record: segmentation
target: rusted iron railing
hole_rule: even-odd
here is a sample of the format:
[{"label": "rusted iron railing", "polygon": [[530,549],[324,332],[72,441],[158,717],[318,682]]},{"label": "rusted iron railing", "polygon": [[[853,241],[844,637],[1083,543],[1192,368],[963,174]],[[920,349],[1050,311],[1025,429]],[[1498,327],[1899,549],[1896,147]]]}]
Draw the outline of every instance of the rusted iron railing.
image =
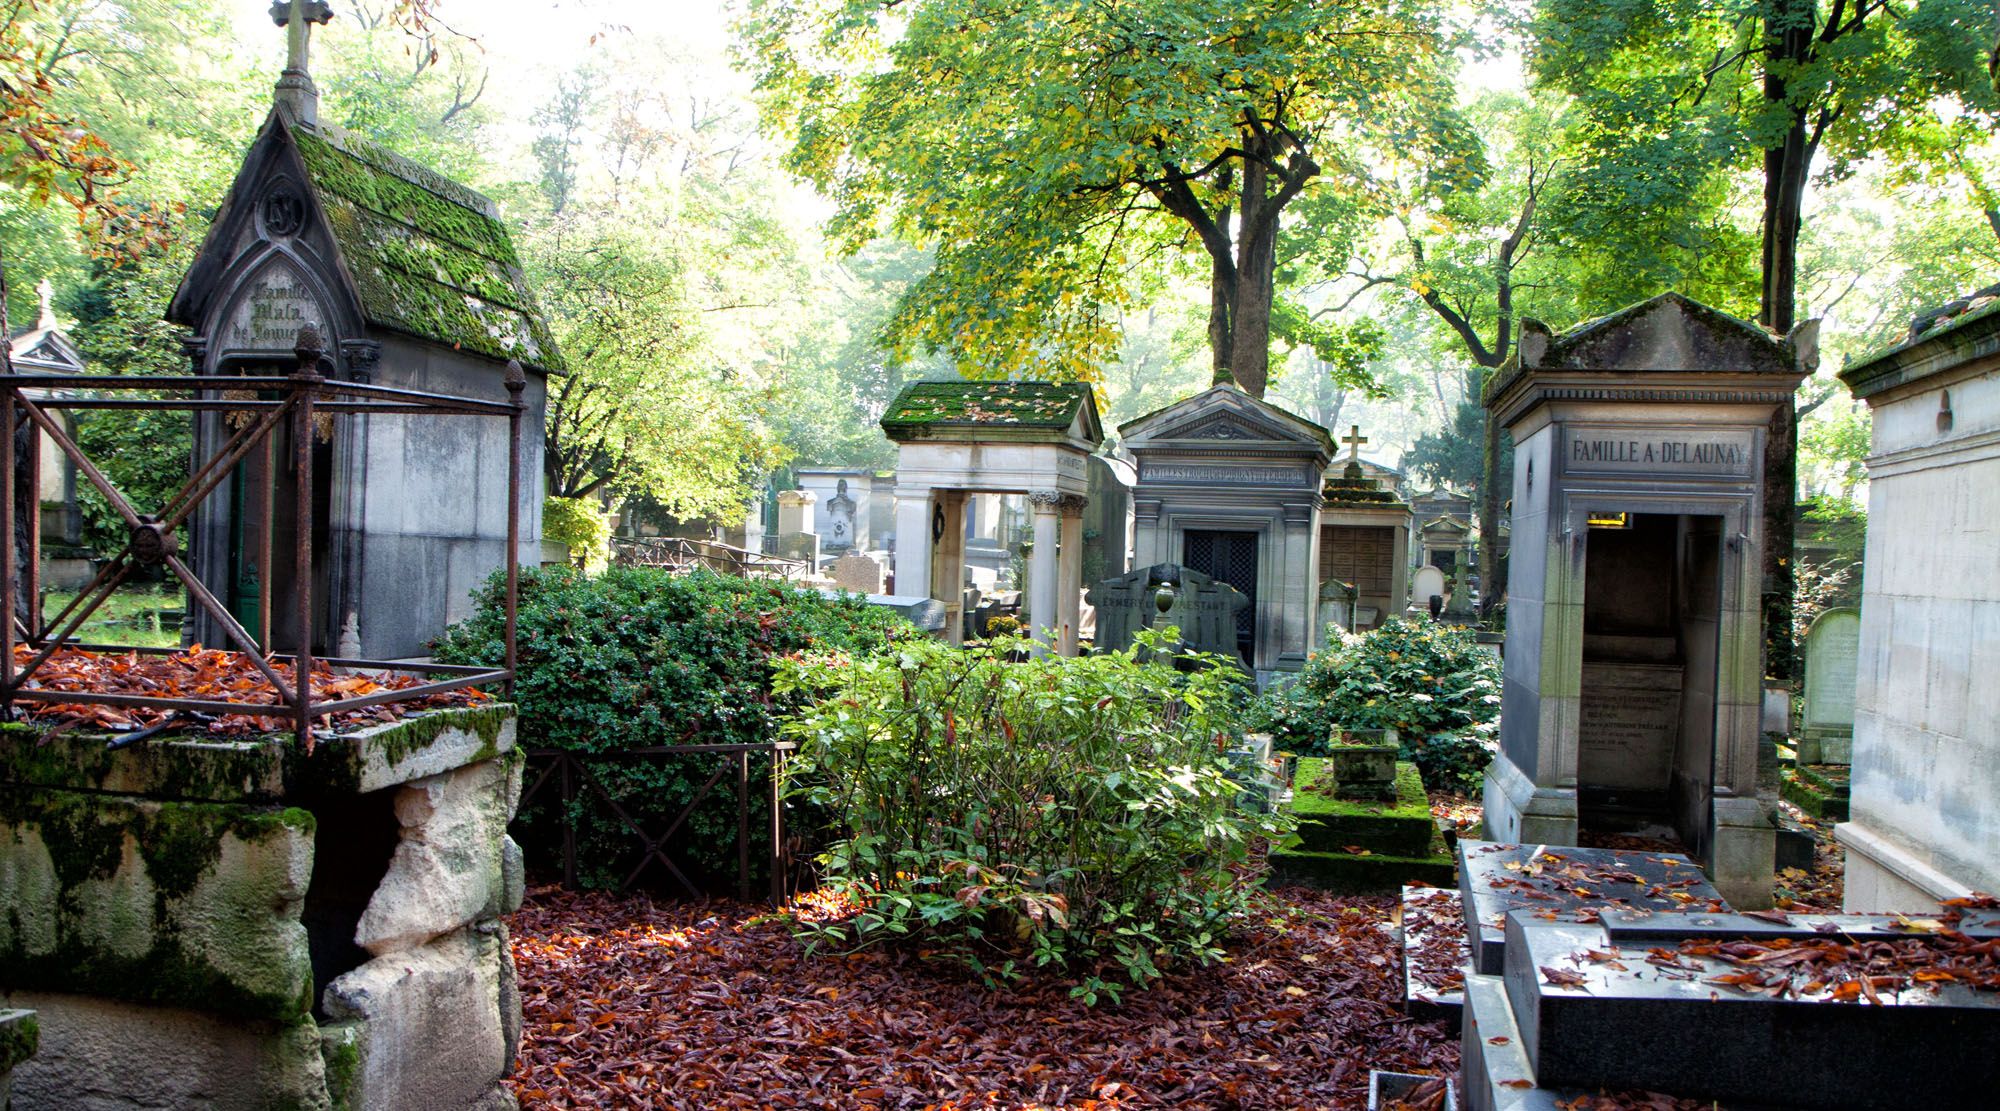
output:
[{"label": "rusted iron railing", "polygon": [[[514,679],[525,374],[517,361],[507,364],[507,401],[492,401],[328,378],[320,372],[330,367],[318,328],[309,324],[297,334],[295,371],[287,376],[134,376],[132,377],[0,374],[0,519],[26,531],[24,569],[18,533],[0,548],[0,661],[0,718],[12,718],[14,702],[26,701],[249,715],[289,721],[301,743],[310,745],[315,718]],[[311,696],[313,584],[311,517],[315,420],[355,414],[501,416],[509,421],[509,440],[504,662],[498,667],[319,658],[324,665],[412,673],[431,680],[415,686],[320,702]],[[171,655],[176,649],[79,643],[74,634],[127,578],[144,566],[165,568],[186,588],[195,608],[209,617],[279,695],[277,705],[257,705],[212,698],[39,689],[29,685],[39,670],[62,647]],[[52,410],[155,410],[241,414],[241,424],[214,454],[194,468],[183,488],[155,513],[143,513],[122,494],[50,414]],[[125,522],[130,539],[56,617],[44,622],[39,590],[40,513],[20,514],[15,498],[19,421],[25,417],[28,490],[39,490],[39,436],[47,435]],[[182,558],[176,532],[254,451],[262,453],[259,631],[247,630]],[[293,584],[297,643],[290,654],[275,653],[269,625],[277,479],[274,431],[290,420],[295,540]],[[189,394],[185,397],[115,396],[137,392]],[[26,645],[32,654],[24,665],[17,661],[16,645]]]},{"label": "rusted iron railing", "polygon": [[655,567],[676,571],[686,571],[701,567],[741,577],[770,577],[796,580],[809,576],[812,571],[808,561],[753,551],[714,541],[664,537],[619,537],[612,540],[612,561],[620,566]]},{"label": "rusted iron railing", "polygon": [[[641,847],[640,859],[619,884],[626,891],[657,860],[692,898],[704,894],[665,850],[665,846],[730,771],[735,772],[737,880],[737,896],[746,903],[750,898],[750,757],[758,753],[769,754],[767,805],[768,844],[764,862],[769,872],[769,898],[774,906],[783,904],[790,857],[783,830],[782,778],[785,759],[797,746],[790,742],[650,746],[597,753],[542,748],[529,750],[528,763],[547,762],[521,795],[521,812],[552,783],[557,789],[563,829],[562,860],[564,886],[576,889],[578,801],[586,791],[604,804]],[[656,836],[610,791],[592,765],[711,753],[718,758],[715,770],[680,811]]]}]

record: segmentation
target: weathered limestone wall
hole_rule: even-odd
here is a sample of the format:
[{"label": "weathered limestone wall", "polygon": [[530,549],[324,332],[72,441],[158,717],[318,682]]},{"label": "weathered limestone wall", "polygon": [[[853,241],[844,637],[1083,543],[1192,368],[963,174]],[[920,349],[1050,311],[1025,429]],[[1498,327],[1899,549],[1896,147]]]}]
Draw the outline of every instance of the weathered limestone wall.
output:
[{"label": "weathered limestone wall", "polygon": [[500,1082],[511,1066],[520,1012],[501,916],[519,905],[520,855],[504,835],[522,784],[511,706],[440,712],[322,742],[309,759],[280,739],[223,744],[165,740],[107,753],[103,738],[69,734],[48,738],[25,726],[0,726],[0,986],[0,1005],[39,1011],[43,1052],[14,1071],[13,1092],[18,1108],[488,1107],[512,1104]]},{"label": "weathered limestone wall", "polygon": [[1842,375],[1872,409],[1869,509],[1856,683],[1850,822],[1836,829],[1848,853],[1845,908],[1851,911],[1915,910],[1971,890],[2000,891],[2000,682],[2000,582],[1994,575],[2000,544],[2000,312],[1990,305],[1935,335],[1849,367]]}]

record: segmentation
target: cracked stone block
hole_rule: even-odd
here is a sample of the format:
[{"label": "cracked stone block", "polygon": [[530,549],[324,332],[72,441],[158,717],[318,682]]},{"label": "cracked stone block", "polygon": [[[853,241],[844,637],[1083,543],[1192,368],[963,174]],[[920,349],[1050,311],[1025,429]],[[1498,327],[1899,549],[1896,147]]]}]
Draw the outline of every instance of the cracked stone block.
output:
[{"label": "cracked stone block", "polygon": [[377,957],[413,949],[476,921],[501,904],[506,892],[503,843],[519,790],[518,758],[489,760],[396,787],[394,807],[401,835],[386,873],[359,920],[354,943]]},{"label": "cracked stone block", "polygon": [[322,1003],[331,1022],[361,1025],[347,1088],[349,1106],[371,1108],[450,1108],[494,1106],[495,1091],[511,1101],[500,1084],[510,1065],[519,1027],[518,992],[509,990],[514,972],[504,927],[496,922],[453,932],[419,947],[379,957],[332,981]]}]

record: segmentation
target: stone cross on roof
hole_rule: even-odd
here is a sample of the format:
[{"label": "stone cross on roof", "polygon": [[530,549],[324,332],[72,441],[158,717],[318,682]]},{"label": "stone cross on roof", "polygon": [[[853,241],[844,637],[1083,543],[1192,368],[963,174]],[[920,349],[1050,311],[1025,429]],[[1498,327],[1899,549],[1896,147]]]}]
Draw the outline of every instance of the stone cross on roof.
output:
[{"label": "stone cross on roof", "polygon": [[1350,435],[1341,438],[1341,443],[1350,445],[1351,450],[1350,461],[1359,463],[1359,447],[1369,442],[1369,439],[1360,435],[1359,426],[1356,424],[1351,426]]},{"label": "stone cross on roof", "polygon": [[315,125],[317,113],[317,92],[309,73],[309,51],[310,25],[330,23],[333,12],[327,0],[274,0],[269,13],[276,25],[287,29],[288,45],[287,63],[276,86],[275,99],[278,105],[287,109],[296,122]]}]

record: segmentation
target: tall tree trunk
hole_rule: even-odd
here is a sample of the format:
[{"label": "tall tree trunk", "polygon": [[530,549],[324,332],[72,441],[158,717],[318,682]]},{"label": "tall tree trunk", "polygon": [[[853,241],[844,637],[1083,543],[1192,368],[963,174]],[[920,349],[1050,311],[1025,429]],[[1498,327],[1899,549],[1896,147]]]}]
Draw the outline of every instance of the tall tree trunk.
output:
[{"label": "tall tree trunk", "polygon": [[1233,344],[1233,330],[1234,268],[1229,258],[1225,255],[1219,258],[1212,258],[1211,304],[1208,330],[1213,371],[1212,386],[1234,381],[1231,369],[1231,355]]},{"label": "tall tree trunk", "polygon": [[1235,290],[1229,368],[1237,385],[1253,397],[1262,398],[1267,390],[1269,370],[1270,323],[1275,266],[1276,210],[1267,194],[1268,170],[1262,159],[1264,144],[1253,141],[1243,165]]},{"label": "tall tree trunk", "polygon": [[[1792,637],[1796,503],[1797,420],[1794,403],[1780,403],[1767,428],[1762,490],[1763,496],[1762,610],[1764,623],[1764,675],[1770,680],[1789,684],[1796,676],[1795,646]],[[1765,167],[1760,322],[1782,337],[1794,327],[1796,306],[1796,259],[1810,152],[1803,109],[1790,108],[1790,123],[1779,145],[1765,151]],[[1784,76],[1773,71],[1808,60],[1813,43],[1814,0],[1767,0],[1766,17],[1767,52],[1763,96],[1770,105],[1786,104],[1788,92]]]}]

